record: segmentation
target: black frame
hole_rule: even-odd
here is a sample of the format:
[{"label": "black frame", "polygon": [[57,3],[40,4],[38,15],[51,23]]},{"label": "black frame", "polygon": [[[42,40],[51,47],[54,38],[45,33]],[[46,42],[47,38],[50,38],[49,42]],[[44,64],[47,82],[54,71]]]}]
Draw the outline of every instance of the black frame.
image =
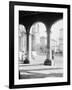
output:
[{"label": "black frame", "polygon": [[[12,88],[22,88],[37,87],[52,86],[66,85],[70,85],[70,5],[58,4],[50,4],[42,3],[44,4],[40,3],[34,3],[22,2],[10,1],[9,4],[9,86],[10,90]],[[68,44],[67,42],[68,46],[67,48],[68,52],[67,54],[68,56],[67,61],[68,65],[67,63],[68,67],[67,65],[67,72],[68,70],[67,75],[67,82],[61,82],[53,83],[49,83],[35,84],[20,85],[14,85],[14,6],[16,5],[22,5],[23,7],[23,5],[27,6],[25,5],[29,6],[33,6],[46,7],[50,7],[63,8],[67,8],[68,12],[67,10],[67,16],[68,14],[67,19],[68,20],[67,25],[68,25],[67,32],[68,37],[67,40]]]}]

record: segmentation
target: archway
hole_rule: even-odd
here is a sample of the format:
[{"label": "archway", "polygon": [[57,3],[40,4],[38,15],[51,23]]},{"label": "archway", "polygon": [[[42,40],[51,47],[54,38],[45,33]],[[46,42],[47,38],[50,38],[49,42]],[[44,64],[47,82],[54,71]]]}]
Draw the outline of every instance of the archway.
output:
[{"label": "archway", "polygon": [[46,50],[47,46],[47,38],[46,25],[45,27],[44,23],[40,22],[37,22],[33,24],[30,29],[29,42],[29,57],[30,63],[31,63],[35,64],[33,63],[38,64],[44,63],[44,60],[45,62],[47,51],[46,53],[47,48]]},{"label": "archway", "polygon": [[[52,25],[51,29],[50,40],[50,54],[51,52],[50,58],[55,61],[57,59],[55,57],[57,56],[58,60],[60,58],[58,56],[61,55],[59,56],[63,55],[63,19],[61,19],[57,21]],[[57,60],[57,61],[62,63],[63,65],[63,62]]]},{"label": "archway", "polygon": [[27,40],[26,42],[27,39],[26,30],[24,25],[20,24],[19,26],[18,35],[19,42],[18,46],[18,50],[19,54],[17,55],[19,55],[19,59],[20,63],[24,63],[25,57],[26,59],[27,49]]}]

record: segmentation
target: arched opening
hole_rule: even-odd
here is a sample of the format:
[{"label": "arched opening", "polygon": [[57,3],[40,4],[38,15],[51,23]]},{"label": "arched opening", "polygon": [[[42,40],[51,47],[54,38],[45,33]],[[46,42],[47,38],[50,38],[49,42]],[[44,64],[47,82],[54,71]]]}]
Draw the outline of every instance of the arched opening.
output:
[{"label": "arched opening", "polygon": [[44,63],[44,62],[46,58],[46,55],[47,51],[46,53],[47,48],[46,50],[47,46],[47,35],[46,28],[44,24],[45,23],[39,22],[37,22],[33,24],[30,29],[29,42],[29,57],[30,63],[31,63],[35,64],[33,63],[37,64]]},{"label": "arched opening", "polygon": [[[63,63],[63,59],[62,61],[63,57],[63,20],[62,19],[57,21],[52,25],[51,29],[50,42],[50,47],[51,55],[50,56],[53,61],[54,59],[55,64],[56,63],[59,67],[61,62],[61,66]],[[60,59],[61,57],[61,61]]]},{"label": "arched opening", "polygon": [[19,42],[18,46],[19,56],[19,62],[22,63],[23,63],[26,57],[27,51],[27,43],[26,39],[27,41],[26,37],[27,39],[25,26],[20,24],[19,27],[18,33],[18,37],[19,41],[17,42]]}]

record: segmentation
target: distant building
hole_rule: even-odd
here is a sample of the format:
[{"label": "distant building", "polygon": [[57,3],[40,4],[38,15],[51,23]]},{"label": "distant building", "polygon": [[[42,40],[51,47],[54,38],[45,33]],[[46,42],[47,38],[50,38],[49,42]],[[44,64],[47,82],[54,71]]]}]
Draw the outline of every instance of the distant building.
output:
[{"label": "distant building", "polygon": [[59,49],[62,53],[63,51],[63,29],[60,29],[59,40]]},{"label": "distant building", "polygon": [[59,39],[56,40],[52,37],[50,40],[50,49],[55,51],[56,52],[63,52],[63,29],[62,27],[59,31],[58,37],[57,38]]}]

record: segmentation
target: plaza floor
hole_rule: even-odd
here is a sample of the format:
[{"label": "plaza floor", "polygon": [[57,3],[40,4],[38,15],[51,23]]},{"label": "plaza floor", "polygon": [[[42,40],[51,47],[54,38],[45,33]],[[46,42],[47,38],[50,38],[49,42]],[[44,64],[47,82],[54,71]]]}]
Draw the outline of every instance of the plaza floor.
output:
[{"label": "plaza floor", "polygon": [[23,79],[27,79],[36,78],[40,78],[53,77],[63,77],[63,61],[62,57],[58,56],[56,56],[53,62],[52,66],[48,66],[43,64],[44,63],[38,63],[24,64],[19,64],[20,77],[18,78]]}]

